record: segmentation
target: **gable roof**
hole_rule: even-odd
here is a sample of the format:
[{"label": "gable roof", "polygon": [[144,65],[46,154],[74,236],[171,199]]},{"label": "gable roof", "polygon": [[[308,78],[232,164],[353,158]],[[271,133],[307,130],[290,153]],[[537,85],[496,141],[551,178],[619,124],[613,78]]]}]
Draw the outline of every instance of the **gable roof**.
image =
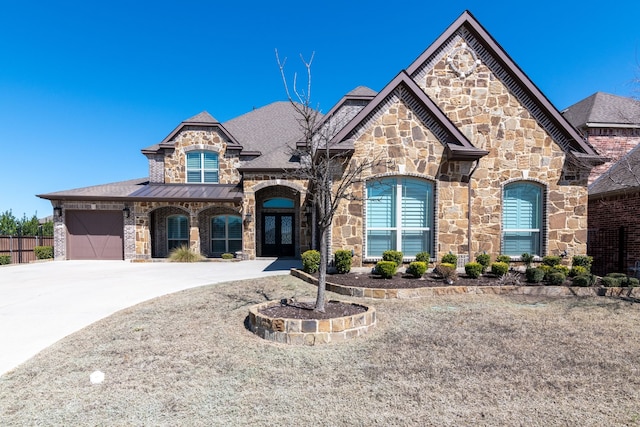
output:
[{"label": "gable roof", "polygon": [[632,189],[636,191],[640,189],[640,145],[637,145],[611,167],[602,175],[595,180],[588,188],[589,196],[614,194],[623,193]]},{"label": "gable roof", "polygon": [[333,150],[353,150],[353,139],[359,129],[363,127],[371,120],[375,118],[376,114],[381,109],[391,96],[400,92],[403,97],[411,103],[411,108],[423,110],[431,119],[424,123],[439,139],[447,151],[447,157],[452,160],[474,160],[486,155],[487,151],[477,149],[411,78],[406,71],[402,71],[377,94],[366,107],[361,110],[353,119],[334,136],[330,142]]},{"label": "gable roof", "polygon": [[155,144],[142,150],[143,154],[157,153],[160,149],[175,147],[173,139],[186,127],[194,127],[202,129],[207,128],[216,129],[227,139],[228,149],[242,150],[242,146],[231,133],[212,116],[208,112],[204,111],[183,121],[168,135],[158,144]]},{"label": "gable roof", "polygon": [[640,128],[640,101],[634,99],[606,93],[602,92],[597,92],[592,95],[580,101],[565,109],[562,113],[573,126],[580,128],[584,126],[589,127],[611,127]]},{"label": "gable roof", "polygon": [[602,163],[603,161],[593,147],[583,140],[581,136],[567,121],[554,106],[472,14],[467,10],[458,18],[407,68],[407,72],[413,79],[417,76],[429,60],[440,52],[450,39],[459,34],[464,34],[466,42],[476,53],[481,61],[493,71],[528,110],[538,122],[564,150],[592,163]]}]

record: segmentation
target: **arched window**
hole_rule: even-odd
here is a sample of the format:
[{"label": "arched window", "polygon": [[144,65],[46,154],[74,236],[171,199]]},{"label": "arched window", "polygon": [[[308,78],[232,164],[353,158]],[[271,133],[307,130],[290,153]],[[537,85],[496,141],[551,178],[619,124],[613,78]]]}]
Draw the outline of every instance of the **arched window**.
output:
[{"label": "arched window", "polygon": [[181,246],[189,246],[189,239],[188,220],[187,216],[181,215],[172,215],[167,218],[167,232],[168,250],[170,251]]},{"label": "arched window", "polygon": [[210,151],[193,151],[187,153],[187,161],[186,170],[188,183],[218,183],[218,171],[219,167],[218,158],[218,153]]},{"label": "arched window", "polygon": [[219,215],[212,218],[211,223],[211,249],[213,253],[233,253],[242,250],[242,221],[240,216],[230,215]]},{"label": "arched window", "polygon": [[411,257],[422,251],[433,253],[433,239],[434,197],[433,184],[424,180],[398,177],[367,182],[366,221],[366,257],[381,257],[383,252],[387,250],[401,250],[404,256]]},{"label": "arched window", "polygon": [[282,209],[285,208],[294,208],[294,202],[292,199],[284,198],[271,198],[263,201],[263,208],[278,208]]},{"label": "arched window", "polygon": [[528,182],[517,182],[506,185],[503,192],[502,233],[502,253],[506,255],[518,256],[526,252],[532,255],[542,255],[543,197],[543,190],[540,185]]}]

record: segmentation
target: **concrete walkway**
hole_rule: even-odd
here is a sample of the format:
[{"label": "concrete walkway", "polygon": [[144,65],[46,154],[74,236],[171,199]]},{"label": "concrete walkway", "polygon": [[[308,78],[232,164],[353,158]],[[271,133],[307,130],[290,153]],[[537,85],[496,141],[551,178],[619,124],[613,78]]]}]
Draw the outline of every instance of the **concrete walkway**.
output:
[{"label": "concrete walkway", "polygon": [[0,267],[0,375],[4,374],[64,337],[120,310],[156,297],[186,289],[209,284],[289,273],[290,268],[300,266],[300,260],[287,260],[264,259],[252,261],[229,262],[179,263],[158,262],[150,263],[133,263],[122,261],[67,261],[49,262]]}]

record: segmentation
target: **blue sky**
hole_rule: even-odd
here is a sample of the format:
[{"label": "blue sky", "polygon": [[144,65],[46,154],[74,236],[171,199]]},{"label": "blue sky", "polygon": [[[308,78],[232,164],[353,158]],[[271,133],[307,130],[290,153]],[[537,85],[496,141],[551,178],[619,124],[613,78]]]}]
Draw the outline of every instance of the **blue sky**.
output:
[{"label": "blue sky", "polygon": [[147,176],[147,161],[139,150],[160,141],[183,120],[205,110],[222,122],[285,97],[273,50],[287,57],[287,72],[301,71],[299,56],[314,53],[312,99],[325,112],[347,92],[360,84],[378,90],[410,64],[467,8],[560,110],[598,91],[627,96],[638,95],[632,81],[638,74],[640,59],[640,1],[568,2],[542,0],[535,2],[465,1],[436,2],[407,0],[402,2],[334,0],[318,2],[264,1],[223,2],[186,0],[143,2],[114,0],[109,2],[43,1],[24,2],[0,0],[0,177],[0,212],[12,209],[14,216],[49,215],[53,209],[48,201],[34,197],[38,194]]}]

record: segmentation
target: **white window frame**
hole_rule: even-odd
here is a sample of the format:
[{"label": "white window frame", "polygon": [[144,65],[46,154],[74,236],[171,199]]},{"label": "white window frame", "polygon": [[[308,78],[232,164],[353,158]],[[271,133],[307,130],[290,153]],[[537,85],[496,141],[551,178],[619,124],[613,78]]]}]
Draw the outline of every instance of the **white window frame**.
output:
[{"label": "white window frame", "polygon": [[[364,222],[365,226],[364,238],[365,242],[365,259],[377,259],[381,258],[382,254],[369,254],[368,231],[388,231],[395,232],[395,250],[402,250],[403,232],[408,231],[428,232],[428,247],[424,250],[432,254],[434,243],[433,231],[435,227],[435,187],[432,182],[416,177],[398,176],[396,177],[385,177],[378,180],[369,180],[364,191],[368,193],[369,185],[374,184],[384,185],[388,182],[395,187],[394,196],[395,222],[395,226],[385,227],[369,227],[366,217]],[[429,186],[431,192],[425,215],[427,215],[427,226],[423,227],[407,227],[403,226],[402,206],[403,194],[403,181],[415,181],[423,183]],[[369,215],[369,210],[368,205],[369,201],[367,193],[367,215]],[[404,258],[413,258],[412,254]]]},{"label": "white window frame", "polygon": [[[219,183],[219,162],[220,158],[219,153],[209,150],[199,150],[195,151],[190,151],[185,154],[185,168],[186,174],[185,179],[187,183],[192,184],[210,184]],[[216,160],[217,168],[205,168],[205,154],[212,154],[216,156]],[[189,168],[189,156],[197,154],[199,155],[200,168]],[[216,177],[215,181],[209,182],[205,182],[205,173],[211,173],[215,171]],[[199,181],[189,181],[190,172],[199,172]]]}]

